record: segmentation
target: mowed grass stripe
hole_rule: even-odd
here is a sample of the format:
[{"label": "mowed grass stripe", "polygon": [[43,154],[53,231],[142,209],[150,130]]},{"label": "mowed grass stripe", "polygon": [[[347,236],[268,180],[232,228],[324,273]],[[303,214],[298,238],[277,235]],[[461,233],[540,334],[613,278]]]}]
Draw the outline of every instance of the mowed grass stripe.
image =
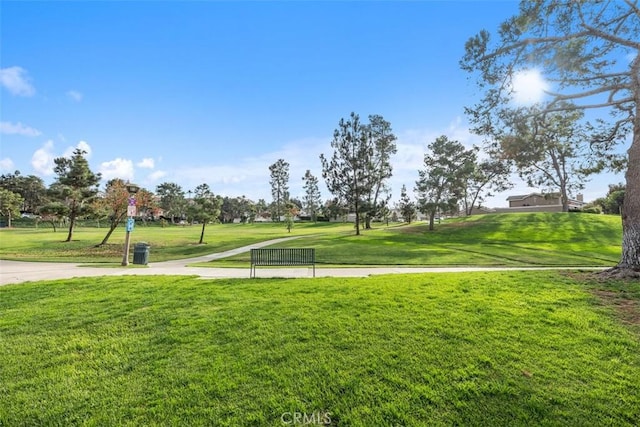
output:
[{"label": "mowed grass stripe", "polygon": [[[341,233],[309,235],[297,240],[279,244],[272,247],[315,247],[318,264],[333,265],[400,265],[423,266],[454,265],[503,266],[602,266],[613,265],[619,260],[621,243],[621,225],[618,217],[600,215],[531,213],[486,215],[452,219],[438,225],[434,231],[429,231],[427,225],[423,224],[367,230],[360,237],[349,233]],[[248,254],[241,254],[231,258],[199,264],[205,266],[240,266],[249,262]]]},{"label": "mowed grass stripe", "polygon": [[[116,277],[33,283],[0,287],[0,389],[0,424],[9,425],[282,425],[282,412],[330,412],[333,425],[363,426],[380,425],[635,425],[640,416],[640,342],[636,332],[621,325],[612,311],[588,291],[595,286],[551,271],[387,276],[362,279],[270,279],[205,281],[188,277]],[[630,284],[620,290],[638,295],[639,284]]]},{"label": "mowed grass stripe", "polygon": [[[207,225],[204,245],[198,245],[200,226],[171,227],[137,226],[132,237],[132,242],[145,241],[151,245],[150,262],[193,257],[227,250],[280,237],[299,236],[298,240],[281,243],[278,247],[315,247],[319,265],[405,265],[416,266],[459,265],[504,266],[515,265],[545,265],[602,266],[613,265],[619,260],[621,247],[621,223],[618,217],[601,215],[532,213],[486,215],[452,219],[437,225],[436,231],[429,231],[425,224],[386,227],[376,222],[373,230],[365,230],[361,236],[354,236],[353,224],[306,223],[296,224],[291,233],[287,233],[283,223]],[[62,242],[67,233],[48,230],[20,229],[0,231],[0,257],[5,259],[109,263],[119,267],[123,250],[124,232],[122,226],[113,235],[109,245],[97,247],[107,229],[80,228],[75,232],[75,241],[67,243]],[[248,266],[250,256],[246,253],[221,261],[201,264],[205,266]]]},{"label": "mowed grass stripe", "polygon": [[456,246],[448,246],[450,249],[470,254],[474,260],[480,260],[484,257],[493,261],[491,265],[518,265],[522,266],[526,265],[551,266],[595,266],[610,265],[613,261],[617,260],[617,256],[607,257],[605,255],[579,250],[568,252],[564,252],[560,255],[553,249],[548,250],[538,247],[530,247],[523,245],[510,244],[488,243],[479,248],[471,248],[462,245]]}]

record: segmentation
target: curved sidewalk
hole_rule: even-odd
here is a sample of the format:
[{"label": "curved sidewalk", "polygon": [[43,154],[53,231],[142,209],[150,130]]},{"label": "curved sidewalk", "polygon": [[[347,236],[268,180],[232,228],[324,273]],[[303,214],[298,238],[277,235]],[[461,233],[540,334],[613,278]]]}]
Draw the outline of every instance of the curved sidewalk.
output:
[{"label": "curved sidewalk", "polygon": [[[249,278],[250,272],[249,265],[245,268],[225,268],[189,267],[188,264],[220,259],[249,251],[253,248],[258,248],[293,239],[298,237],[288,237],[263,242],[227,251],[194,258],[150,263],[147,268],[105,267],[82,266],[78,264],[42,262],[29,262],[0,260],[0,286],[31,281],[52,280],[79,277],[114,276],[133,275],[137,276],[160,275],[192,275],[207,279],[222,278]],[[316,277],[366,277],[371,275],[388,274],[463,272],[492,271],[553,270],[567,269],[596,270],[605,269],[601,267],[365,267],[343,268],[316,268]],[[311,268],[263,268],[257,270],[257,278],[303,278],[312,276]]]}]

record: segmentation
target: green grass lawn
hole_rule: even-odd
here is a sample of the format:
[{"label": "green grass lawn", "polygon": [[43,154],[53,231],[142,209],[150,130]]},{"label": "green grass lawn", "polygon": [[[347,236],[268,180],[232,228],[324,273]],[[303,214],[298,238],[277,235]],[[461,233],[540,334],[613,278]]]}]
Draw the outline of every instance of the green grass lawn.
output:
[{"label": "green grass lawn", "polygon": [[[448,220],[438,225],[435,231],[429,231],[423,223],[407,226],[374,224],[375,229],[363,231],[362,236],[355,236],[352,224],[306,223],[296,224],[291,233],[287,233],[283,224],[231,224],[207,226],[204,245],[197,245],[200,233],[200,226],[143,227],[137,226],[132,235],[132,242],[145,241],[151,245],[150,262],[193,257],[227,250],[258,242],[281,237],[302,236],[299,240],[282,243],[281,247],[315,247],[319,265],[398,265],[421,266],[458,265],[502,266],[609,266],[618,263],[621,246],[621,221],[617,216],[574,214],[531,213],[486,215]],[[49,229],[7,229],[0,231],[0,258],[9,259],[43,261],[60,261],[119,265],[123,252],[124,230],[121,226],[114,234],[106,247],[94,247],[104,236],[106,229],[80,228],[76,231],[74,241],[69,243],[61,242],[67,236],[64,231],[53,232]],[[200,264],[204,266],[248,266],[250,254],[246,253],[229,259]]]},{"label": "green grass lawn", "polygon": [[[137,225],[131,235],[131,242],[148,242],[151,246],[151,260],[155,262],[193,257],[219,252],[267,240],[296,235],[323,233],[334,234],[351,230],[353,226],[348,224],[310,223],[296,224],[294,233],[288,234],[284,224],[226,224],[207,225],[205,232],[205,244],[199,245],[201,226],[169,226],[165,227]],[[29,261],[45,261],[87,263],[111,263],[118,266],[123,257],[125,233],[124,227],[120,227],[114,231],[107,245],[100,247],[95,246],[102,241],[107,232],[106,228],[80,227],[75,230],[72,242],[64,242],[68,231],[61,229],[54,233],[51,228],[28,228],[0,229],[0,258],[5,259]]]},{"label": "green grass lawn", "polygon": [[[319,264],[338,265],[400,265],[423,266],[457,265],[512,266],[534,265],[541,266],[605,266],[617,264],[620,257],[622,235],[620,218],[616,216],[568,214],[531,213],[527,214],[500,214],[476,216],[448,220],[430,232],[425,224],[387,228],[381,227],[365,232],[360,236],[349,233],[318,234],[278,245],[282,247],[315,247]],[[249,254],[241,254],[232,258],[200,264],[214,266],[247,265],[250,261]]]},{"label": "green grass lawn", "polygon": [[284,412],[328,415],[333,426],[516,425],[636,425],[640,417],[640,331],[616,312],[615,306],[638,309],[640,283],[595,283],[554,272],[483,273],[380,276],[363,279],[272,279],[207,281],[189,277],[119,277],[80,279],[1,286],[0,292],[0,425],[160,425],[281,426]]}]

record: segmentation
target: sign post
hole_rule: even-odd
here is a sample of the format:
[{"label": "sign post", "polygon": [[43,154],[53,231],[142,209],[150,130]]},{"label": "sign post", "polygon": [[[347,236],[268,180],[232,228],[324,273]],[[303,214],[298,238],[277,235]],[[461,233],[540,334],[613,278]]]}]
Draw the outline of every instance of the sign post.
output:
[{"label": "sign post", "polygon": [[136,199],[135,195],[140,187],[134,184],[127,184],[127,190],[129,194],[127,210],[127,216],[125,241],[124,252],[122,263],[122,266],[129,266],[129,259],[130,233],[133,231],[135,222],[134,217],[137,213],[136,204]]}]

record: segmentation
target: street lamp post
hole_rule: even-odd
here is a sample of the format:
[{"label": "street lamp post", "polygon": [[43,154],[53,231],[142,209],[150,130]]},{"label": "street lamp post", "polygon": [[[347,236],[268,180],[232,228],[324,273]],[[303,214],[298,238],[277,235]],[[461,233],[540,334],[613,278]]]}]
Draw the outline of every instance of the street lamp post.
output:
[{"label": "street lamp post", "polygon": [[134,221],[133,217],[137,214],[136,209],[136,199],[135,194],[138,192],[139,188],[136,184],[128,183],[125,185],[128,192],[127,220],[125,240],[124,253],[122,262],[122,266],[129,266],[129,258],[130,234],[133,229]]}]

